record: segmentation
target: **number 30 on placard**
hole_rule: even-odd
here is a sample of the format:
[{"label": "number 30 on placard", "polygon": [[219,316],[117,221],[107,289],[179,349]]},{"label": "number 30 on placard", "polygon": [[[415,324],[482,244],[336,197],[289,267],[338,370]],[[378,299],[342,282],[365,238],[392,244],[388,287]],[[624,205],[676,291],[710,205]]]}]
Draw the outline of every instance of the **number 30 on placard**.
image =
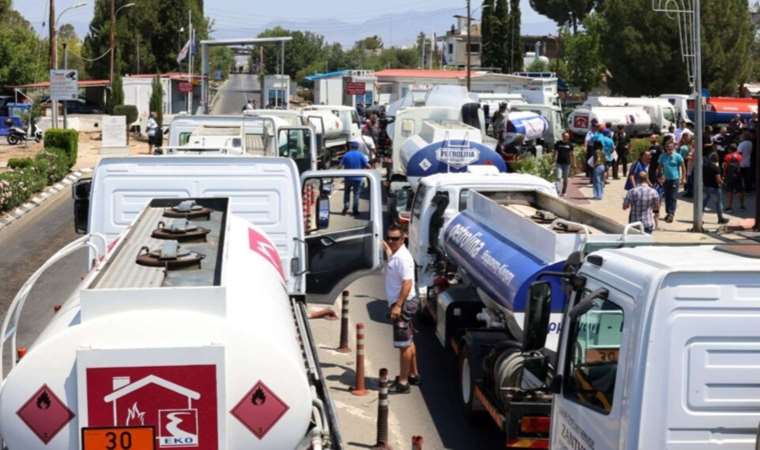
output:
[{"label": "number 30 on placard", "polygon": [[155,450],[155,431],[153,427],[131,427],[127,428],[82,428],[82,450]]}]

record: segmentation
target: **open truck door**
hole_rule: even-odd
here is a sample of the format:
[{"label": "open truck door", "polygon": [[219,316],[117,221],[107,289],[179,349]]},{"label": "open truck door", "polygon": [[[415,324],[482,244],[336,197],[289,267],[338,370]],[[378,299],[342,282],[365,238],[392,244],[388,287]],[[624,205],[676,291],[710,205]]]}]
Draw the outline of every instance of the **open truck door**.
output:
[{"label": "open truck door", "polygon": [[331,170],[304,173],[302,177],[304,208],[305,241],[307,252],[308,270],[306,274],[306,284],[307,300],[312,303],[332,304],[341,291],[357,279],[373,272],[381,267],[384,252],[382,244],[383,221],[381,197],[381,181],[377,172],[362,170]]}]

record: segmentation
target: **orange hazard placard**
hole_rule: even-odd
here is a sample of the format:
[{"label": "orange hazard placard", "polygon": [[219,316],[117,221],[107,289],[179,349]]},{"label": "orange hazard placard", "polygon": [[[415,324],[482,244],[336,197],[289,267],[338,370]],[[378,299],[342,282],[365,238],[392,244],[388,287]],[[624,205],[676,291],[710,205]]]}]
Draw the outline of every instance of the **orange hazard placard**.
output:
[{"label": "orange hazard placard", "polygon": [[152,427],[116,427],[112,428],[82,428],[82,450],[155,450],[155,429]]}]

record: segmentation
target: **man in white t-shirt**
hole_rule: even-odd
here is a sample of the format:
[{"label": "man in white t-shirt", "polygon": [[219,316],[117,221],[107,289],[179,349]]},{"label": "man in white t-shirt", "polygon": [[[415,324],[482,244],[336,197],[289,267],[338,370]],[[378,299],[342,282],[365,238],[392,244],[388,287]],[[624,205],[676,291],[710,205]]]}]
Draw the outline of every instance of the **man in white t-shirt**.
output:
[{"label": "man in white t-shirt", "polygon": [[741,175],[743,179],[745,190],[749,192],[752,191],[754,183],[754,175],[752,169],[753,147],[752,136],[750,133],[746,132],[742,134],[741,142],[738,145],[738,150],[741,154],[742,158],[740,165]]},{"label": "man in white t-shirt", "polygon": [[416,349],[413,339],[414,335],[412,320],[417,311],[418,305],[414,284],[415,268],[414,260],[404,244],[404,234],[398,226],[394,224],[389,226],[386,237],[385,250],[388,258],[385,270],[385,291],[390,310],[390,318],[393,324],[393,333],[394,347],[400,349],[400,372],[393,388],[397,393],[409,393],[411,384],[419,385],[420,379],[417,366]]}]

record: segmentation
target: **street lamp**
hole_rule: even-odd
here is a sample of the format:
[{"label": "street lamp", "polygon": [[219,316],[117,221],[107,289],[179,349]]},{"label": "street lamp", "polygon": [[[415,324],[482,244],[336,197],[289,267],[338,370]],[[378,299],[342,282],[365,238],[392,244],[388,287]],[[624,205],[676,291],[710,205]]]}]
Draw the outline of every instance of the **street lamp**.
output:
[{"label": "street lamp", "polygon": [[135,6],[135,2],[131,2],[123,5],[117,9],[115,7],[115,0],[111,0],[111,19],[110,42],[110,85],[112,86],[114,78],[115,47],[115,34],[116,18],[118,13],[124,9],[129,8]]},{"label": "street lamp", "polygon": [[59,15],[58,16],[55,23],[57,24],[60,20],[63,15],[68,11],[86,6],[87,4],[86,2],[82,2],[77,4],[76,4],[63,9]]}]

